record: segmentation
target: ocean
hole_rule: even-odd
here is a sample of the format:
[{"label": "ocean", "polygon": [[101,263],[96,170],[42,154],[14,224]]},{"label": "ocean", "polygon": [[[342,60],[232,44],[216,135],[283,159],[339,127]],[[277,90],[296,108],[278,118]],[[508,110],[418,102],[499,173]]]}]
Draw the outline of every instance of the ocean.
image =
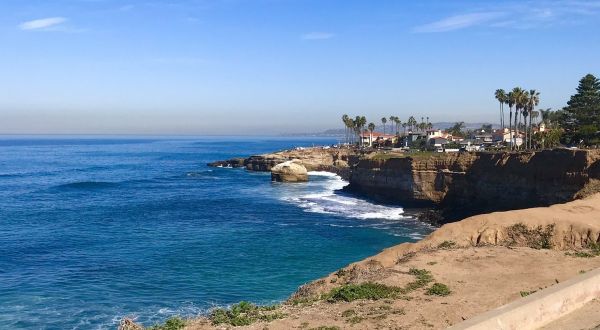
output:
[{"label": "ocean", "polygon": [[0,329],[115,329],[121,317],[132,317],[147,326],[175,315],[190,316],[205,313],[216,306],[224,306],[244,300],[266,305],[284,300],[299,286],[398,243],[414,241],[431,232],[431,228],[404,214],[400,206],[377,204],[366,199],[339,191],[346,183],[334,174],[311,171],[309,183],[291,184],[271,183],[269,173],[254,173],[239,169],[206,167],[208,162],[296,147],[337,143],[334,138],[233,137],[0,136]]}]

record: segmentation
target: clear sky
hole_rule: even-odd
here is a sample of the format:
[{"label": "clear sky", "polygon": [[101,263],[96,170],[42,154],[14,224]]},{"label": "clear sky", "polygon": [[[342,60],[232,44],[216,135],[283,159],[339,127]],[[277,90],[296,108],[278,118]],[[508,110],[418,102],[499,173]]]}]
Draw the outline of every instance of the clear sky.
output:
[{"label": "clear sky", "polygon": [[541,108],[564,106],[582,76],[590,72],[600,77],[600,1],[548,1],[346,0],[0,0],[0,133],[189,134],[270,134],[313,131],[339,127],[341,114],[364,114],[371,122],[394,114],[402,118],[428,116],[434,121],[499,122],[493,90],[518,86],[541,91]]}]

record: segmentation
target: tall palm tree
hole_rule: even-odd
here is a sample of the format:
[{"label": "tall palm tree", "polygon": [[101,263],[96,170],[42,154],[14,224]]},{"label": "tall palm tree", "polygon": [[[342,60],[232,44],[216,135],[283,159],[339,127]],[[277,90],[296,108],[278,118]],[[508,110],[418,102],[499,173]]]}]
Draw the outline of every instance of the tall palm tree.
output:
[{"label": "tall palm tree", "polygon": [[344,124],[345,128],[345,138],[347,144],[348,142],[348,127],[349,129],[348,122],[349,116],[346,114],[345,113],[342,117],[342,120]]},{"label": "tall palm tree", "polygon": [[532,140],[531,142],[532,136],[532,117],[534,109],[534,108],[538,106],[540,101],[540,94],[537,90],[533,89],[532,88],[529,92],[528,105],[528,111],[530,115],[529,134],[529,148],[531,148]]},{"label": "tall palm tree", "polygon": [[374,145],[373,144],[372,137],[373,139],[373,131],[374,131],[376,126],[375,125],[374,123],[369,123],[368,126],[368,130],[370,131],[369,142],[370,142],[370,146]]},{"label": "tall palm tree", "polygon": [[512,126],[513,106],[515,105],[516,101],[516,97],[513,91],[512,91],[507,94],[507,102],[509,106],[509,130],[510,146],[512,151],[514,149],[513,138]]},{"label": "tall palm tree", "polygon": [[381,120],[381,121],[383,125],[383,133],[385,136],[386,131],[386,127],[387,119],[386,117],[382,117]]},{"label": "tall palm tree", "polygon": [[526,96],[525,92],[522,88],[518,87],[514,87],[512,91],[514,99],[515,112],[514,123],[514,131],[515,129],[513,148],[516,148],[516,141],[518,134],[518,120],[520,112],[524,107],[526,103]]},{"label": "tall palm tree", "polygon": [[406,123],[402,123],[403,130],[403,134],[404,136],[406,135],[406,131],[407,123],[405,122]]},{"label": "tall palm tree", "polygon": [[408,120],[408,126],[410,127],[410,131],[414,131],[413,130],[414,125],[416,125],[416,121],[414,117],[412,116],[410,116]]},{"label": "tall palm tree", "polygon": [[399,118],[400,117],[395,117],[394,121],[396,130],[396,135],[399,135],[399,128],[402,122],[401,121]]},{"label": "tall palm tree", "polygon": [[506,92],[502,89],[497,89],[495,92],[495,97],[498,101],[500,104],[500,117],[501,121],[500,122],[502,130],[503,132],[504,128],[504,115],[503,108],[507,98]]}]

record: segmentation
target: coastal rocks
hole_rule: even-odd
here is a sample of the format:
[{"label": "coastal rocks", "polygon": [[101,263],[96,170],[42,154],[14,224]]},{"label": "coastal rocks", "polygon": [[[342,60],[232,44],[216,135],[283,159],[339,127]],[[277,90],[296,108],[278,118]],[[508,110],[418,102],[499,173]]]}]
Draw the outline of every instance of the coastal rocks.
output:
[{"label": "coastal rocks", "polygon": [[385,159],[362,159],[352,168],[347,189],[381,199],[399,203],[406,207],[436,206],[442,210],[446,222],[482,213],[556,204],[587,196],[600,191],[600,153],[596,150],[577,150],[558,149],[513,153],[467,153],[424,155]]},{"label": "coastal rocks", "polygon": [[246,165],[245,163],[246,159],[242,158],[234,158],[229,160],[217,161],[209,163],[208,162],[208,166],[213,167],[238,168],[245,167]]},{"label": "coastal rocks", "polygon": [[304,182],[308,181],[308,174],[307,169],[303,166],[292,161],[287,161],[271,168],[271,177],[272,181],[285,182]]}]

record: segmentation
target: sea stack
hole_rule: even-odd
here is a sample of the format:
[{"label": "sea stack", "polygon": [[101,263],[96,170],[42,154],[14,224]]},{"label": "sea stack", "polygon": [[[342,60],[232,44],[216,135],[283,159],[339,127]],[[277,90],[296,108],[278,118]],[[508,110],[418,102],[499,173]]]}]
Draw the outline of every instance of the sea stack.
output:
[{"label": "sea stack", "polygon": [[275,166],[271,169],[271,177],[272,181],[285,182],[308,182],[308,176],[307,169],[302,165],[295,163],[292,161],[286,161],[286,162],[279,164]]}]

